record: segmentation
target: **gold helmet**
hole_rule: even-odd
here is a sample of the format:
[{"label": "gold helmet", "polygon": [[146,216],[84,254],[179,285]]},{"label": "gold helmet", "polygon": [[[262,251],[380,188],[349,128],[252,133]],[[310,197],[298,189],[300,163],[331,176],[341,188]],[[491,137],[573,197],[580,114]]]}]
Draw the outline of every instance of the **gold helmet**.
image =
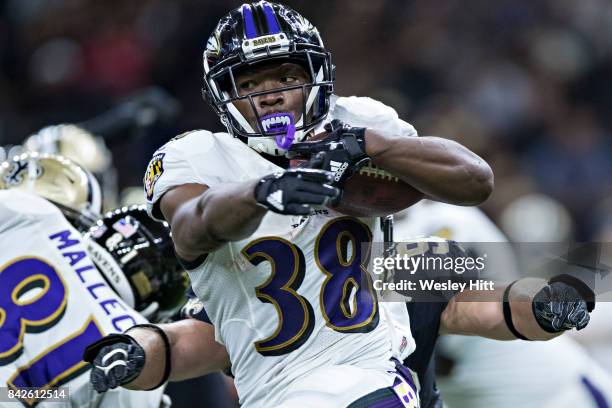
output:
[{"label": "gold helmet", "polygon": [[78,163],[93,174],[101,185],[105,206],[114,207],[118,198],[117,174],[112,164],[112,155],[102,138],[77,125],[71,124],[59,124],[45,127],[28,137],[23,144],[25,150],[46,153],[59,154]]},{"label": "gold helmet", "polygon": [[81,164],[87,169],[95,173],[99,173],[107,171],[111,164],[111,154],[102,140],[86,130],[74,124],[60,124],[45,127],[40,130],[26,139],[23,146],[29,151],[34,151],[42,153],[50,153],[59,154],[63,156],[76,161]]},{"label": "gold helmet", "polygon": [[[89,225],[89,220],[99,217],[102,208],[101,193],[99,184],[92,174],[83,167],[71,160],[59,155],[47,153],[28,152],[14,157],[0,164],[0,189],[17,189],[33,193],[47,199],[57,205],[73,224],[78,224],[82,221]],[[79,229],[88,225],[74,225]]]}]

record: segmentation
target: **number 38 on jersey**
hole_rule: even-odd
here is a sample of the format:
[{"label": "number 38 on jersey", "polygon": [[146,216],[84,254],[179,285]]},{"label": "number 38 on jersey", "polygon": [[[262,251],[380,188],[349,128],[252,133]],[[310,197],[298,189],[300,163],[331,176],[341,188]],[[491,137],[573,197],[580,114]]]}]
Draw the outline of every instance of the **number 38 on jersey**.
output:
[{"label": "number 38 on jersey", "polygon": [[255,343],[255,347],[260,354],[267,356],[286,354],[298,348],[307,341],[313,331],[315,315],[314,308],[319,308],[326,325],[336,331],[346,333],[364,333],[372,330],[378,325],[378,305],[370,276],[361,266],[367,264],[372,240],[372,233],[367,225],[352,217],[340,217],[332,220],[323,227],[315,240],[313,257],[319,271],[325,276],[319,291],[319,305],[314,306],[300,294],[300,289],[305,277],[305,256],[303,251],[296,245],[280,237],[263,237],[251,242],[244,247],[242,252],[249,262],[255,266],[267,261],[271,268],[271,274],[265,282],[255,288],[256,296],[260,301],[273,304],[277,310],[279,321],[276,329],[272,335]]}]

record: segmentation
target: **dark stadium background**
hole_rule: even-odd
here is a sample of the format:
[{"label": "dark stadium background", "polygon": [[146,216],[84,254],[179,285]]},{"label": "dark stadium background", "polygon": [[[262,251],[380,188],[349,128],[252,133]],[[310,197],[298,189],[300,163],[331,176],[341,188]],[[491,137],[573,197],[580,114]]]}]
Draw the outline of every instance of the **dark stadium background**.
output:
[{"label": "dark stadium background", "polygon": [[[337,67],[337,94],[370,96],[393,106],[403,119],[413,124],[421,135],[437,135],[456,139],[482,155],[494,168],[496,183],[494,194],[482,207],[514,240],[562,241],[567,239],[609,241],[612,237],[612,4],[609,0],[416,0],[292,0],[285,3],[295,8],[318,27]],[[154,127],[139,137],[109,141],[121,188],[140,185],[150,153],[173,136],[186,130],[202,128],[222,130],[217,118],[199,95],[202,84],[202,50],[218,18],[242,2],[202,0],[134,0],[112,1],[88,0],[0,0],[0,145],[15,145],[45,125],[67,122],[80,122],[105,112],[137,90],[150,85],[161,86],[182,103],[182,113],[173,124]]]}]

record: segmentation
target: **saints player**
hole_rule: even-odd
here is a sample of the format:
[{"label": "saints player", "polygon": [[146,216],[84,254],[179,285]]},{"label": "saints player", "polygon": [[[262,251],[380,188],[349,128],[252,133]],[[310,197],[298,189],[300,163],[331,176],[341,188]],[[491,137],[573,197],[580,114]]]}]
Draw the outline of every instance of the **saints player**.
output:
[{"label": "saints player", "polygon": [[[477,204],[488,196],[492,187],[492,171],[479,157],[457,143],[433,137],[416,138],[415,128],[398,118],[395,110],[368,98],[345,98],[333,96],[333,65],[316,29],[301,15],[282,5],[262,1],[243,5],[222,18],[208,42],[204,57],[205,95],[227,128],[228,133],[188,132],[156,151],[145,176],[147,203],[153,217],[167,220],[172,226],[175,248],[189,272],[195,293],[202,300],[215,327],[215,339],[227,348],[242,406],[345,406],[355,402],[361,407],[384,401],[392,406],[415,405],[414,384],[403,368],[391,362],[390,329],[366,274],[361,274],[362,245],[379,238],[378,219],[347,217],[321,206],[337,198],[343,180],[367,159],[391,171],[431,197],[460,204]],[[288,169],[285,153],[309,135],[320,131],[334,119],[369,128],[353,128],[332,122],[320,169]],[[344,173],[331,176],[330,160],[345,162]],[[156,336],[160,349],[164,348],[164,336]],[[170,334],[169,345],[177,339]]]},{"label": "saints player", "polygon": [[[612,378],[568,336],[563,336],[547,342],[503,342],[475,336],[454,336],[440,337],[441,347],[437,348],[446,368],[440,368],[439,384],[445,401],[452,407],[559,407],[600,407],[612,402]],[[460,207],[429,201],[422,201],[395,217],[394,236],[397,242],[406,241],[417,235],[437,235],[443,238],[455,240],[476,256],[488,253],[487,269],[496,271],[507,270],[507,280],[519,279],[519,275],[516,271],[515,260],[507,247],[500,251],[501,244],[495,246],[480,243],[508,242],[502,232],[477,208]],[[434,366],[431,356],[439,333],[449,332],[447,303],[429,303],[416,302],[408,304],[417,347],[407,361],[420,374],[422,403],[424,407],[441,405],[433,382]],[[479,303],[483,315],[485,303]]]},{"label": "saints player", "polygon": [[[56,155],[27,153],[0,165],[0,277],[0,382],[17,391],[27,388],[45,389],[62,386],[70,387],[70,405],[82,407],[96,406],[109,407],[158,407],[164,405],[161,388],[149,393],[118,389],[103,395],[96,393],[88,381],[90,367],[82,358],[83,351],[88,344],[110,333],[122,332],[135,324],[143,324],[148,321],[134,309],[162,312],[168,305],[160,300],[169,298],[168,285],[160,287],[159,282],[166,275],[172,283],[178,275],[176,267],[167,269],[169,276],[154,268],[165,257],[159,244],[171,242],[166,228],[165,235],[132,221],[146,215],[143,209],[127,209],[116,211],[98,222],[88,240],[72,225],[84,230],[92,226],[100,210],[99,188],[96,180],[86,170],[69,160]],[[20,401],[27,406],[56,406],[51,402],[29,398]],[[111,243],[125,251],[120,257],[101,248]],[[129,252],[126,242],[137,242],[139,253]],[[143,237],[153,230],[158,238],[155,244]],[[92,260],[87,251],[94,247],[96,254]]]}]

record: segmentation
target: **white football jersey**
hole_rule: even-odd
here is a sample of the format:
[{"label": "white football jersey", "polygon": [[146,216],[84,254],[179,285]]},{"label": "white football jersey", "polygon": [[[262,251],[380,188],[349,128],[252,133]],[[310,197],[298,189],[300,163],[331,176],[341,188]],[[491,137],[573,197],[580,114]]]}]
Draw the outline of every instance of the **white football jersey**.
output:
[{"label": "white football jersey", "polygon": [[[382,240],[378,218],[361,218],[347,217],[326,208],[317,208],[308,217],[286,216],[268,212],[255,233],[247,239],[228,243],[208,256],[203,264],[189,272],[194,292],[203,301],[207,313],[215,327],[217,341],[226,347],[230,355],[235,381],[243,406],[279,406],[283,403],[293,406],[296,397],[303,405],[314,388],[334,398],[326,403],[316,399],[317,406],[344,406],[365,394],[391,385],[392,377],[386,371],[391,368],[392,345],[385,314],[380,310],[368,273],[363,273],[360,266],[366,246],[358,243]],[[227,134],[196,131],[179,136],[158,150],[149,165],[145,179],[148,207],[150,211],[163,194],[173,187],[188,183],[199,183],[213,187],[223,184],[250,180],[283,170],[262,157],[238,139]],[[398,118],[394,110],[370,98],[334,98],[328,121],[337,117],[354,126],[365,126],[410,136],[416,135],[414,128]],[[332,368],[346,373],[341,380],[330,372]],[[316,380],[330,376],[336,378],[335,382]]]},{"label": "white football jersey", "polygon": [[[599,367],[598,363],[587,356],[583,349],[566,335],[547,342],[499,341],[471,336],[441,336],[439,343],[440,349],[455,362],[450,375],[437,380],[445,402],[454,408],[515,407],[590,407],[609,406],[596,404],[596,395],[600,395],[612,404],[612,378]],[[463,207],[425,200],[400,213],[394,224],[394,239],[399,242],[418,235],[436,235],[459,242],[466,249],[491,251],[491,245],[479,247],[477,243],[507,242],[505,236],[483,212],[474,207]],[[512,269],[514,263],[513,254],[497,251],[495,256],[489,256],[488,261],[495,262],[494,268]],[[513,281],[519,277],[515,270]]]},{"label": "white football jersey", "polygon": [[[65,219],[59,210],[49,202],[35,195],[14,190],[0,190],[0,299],[0,383],[16,390],[31,387],[43,389],[49,387],[64,386],[69,388],[71,407],[159,407],[163,391],[141,392],[118,389],[100,395],[89,384],[89,366],[81,359],[85,347],[107,334],[121,332],[135,324],[147,322],[138,313],[128,307],[109,287],[88,256],[80,235]],[[67,406],[42,400],[38,406]],[[23,401],[31,406],[35,401]],[[23,406],[17,401],[14,406]]]}]

